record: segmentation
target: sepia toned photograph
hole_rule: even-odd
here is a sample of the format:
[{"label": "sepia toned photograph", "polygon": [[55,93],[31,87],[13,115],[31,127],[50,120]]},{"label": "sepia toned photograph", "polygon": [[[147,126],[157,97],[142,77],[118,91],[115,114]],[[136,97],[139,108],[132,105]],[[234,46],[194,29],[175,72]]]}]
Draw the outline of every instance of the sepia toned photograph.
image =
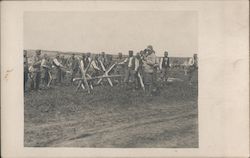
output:
[{"label": "sepia toned photograph", "polygon": [[49,158],[68,157],[80,158],[85,157],[124,157],[128,158],[143,157],[191,157],[249,157],[249,0],[231,1],[187,0],[167,1],[37,1],[1,1],[1,145],[1,157],[25,157],[36,158],[45,157]]},{"label": "sepia toned photograph", "polygon": [[197,40],[197,13],[192,11],[158,12],[127,12],[24,12],[24,55],[24,143],[24,147],[80,147],[103,148],[197,148],[199,143],[198,136],[198,63]]}]

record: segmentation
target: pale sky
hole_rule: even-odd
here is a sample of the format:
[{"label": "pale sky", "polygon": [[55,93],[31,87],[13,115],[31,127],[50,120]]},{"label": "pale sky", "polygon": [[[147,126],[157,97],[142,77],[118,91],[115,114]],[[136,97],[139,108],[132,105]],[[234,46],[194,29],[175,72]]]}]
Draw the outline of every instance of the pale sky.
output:
[{"label": "pale sky", "polygon": [[112,54],[116,54],[120,52],[127,54],[128,50],[134,50],[134,52],[144,49],[150,44],[153,45],[155,51],[158,56],[161,56],[166,49],[169,53],[169,56],[190,56],[198,51],[198,16],[196,12],[188,11],[97,11],[93,12],[26,12],[24,15],[24,49],[39,49],[48,50],[67,51],[100,53],[102,51]]}]

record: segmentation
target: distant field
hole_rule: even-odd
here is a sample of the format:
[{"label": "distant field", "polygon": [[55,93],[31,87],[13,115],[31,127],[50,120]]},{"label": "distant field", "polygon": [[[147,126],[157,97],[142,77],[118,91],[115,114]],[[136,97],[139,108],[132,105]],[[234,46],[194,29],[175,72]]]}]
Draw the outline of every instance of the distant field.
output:
[{"label": "distant field", "polygon": [[[175,65],[179,65],[185,63],[190,58],[188,57],[171,57],[171,52],[170,55],[170,64],[173,65],[173,64]],[[77,57],[78,56],[81,56],[82,52],[60,52],[59,53],[67,58],[71,56],[73,54],[71,53],[75,53]],[[52,58],[56,57],[57,51],[52,51],[42,50],[42,55],[46,53],[46,54]],[[28,55],[29,59],[29,62],[32,62],[33,57],[35,53],[35,50],[27,50]],[[128,52],[124,52],[123,55],[123,57],[126,57],[128,54]],[[117,58],[117,55],[112,55],[114,60]],[[135,51],[134,53],[136,53]],[[106,54],[108,54],[107,52]]]},{"label": "distant field", "polygon": [[187,84],[187,79],[180,70],[171,70],[171,77],[176,77],[185,81],[181,82],[177,81],[160,88],[160,95],[152,97],[146,97],[143,91],[137,91],[127,90],[119,86],[110,87],[108,86],[100,86],[94,88],[93,94],[88,94],[84,92],[75,93],[73,86],[58,86],[48,90],[44,90],[38,93],[32,92],[25,94],[24,101],[24,146],[29,147],[98,147],[127,148],[198,148],[198,107],[197,103],[198,97],[198,85],[196,83],[191,86]]}]

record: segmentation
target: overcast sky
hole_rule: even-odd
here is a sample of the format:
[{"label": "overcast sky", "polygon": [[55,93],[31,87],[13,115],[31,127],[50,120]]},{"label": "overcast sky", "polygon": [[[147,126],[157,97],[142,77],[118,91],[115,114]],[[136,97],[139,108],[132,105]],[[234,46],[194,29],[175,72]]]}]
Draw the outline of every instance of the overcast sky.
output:
[{"label": "overcast sky", "polygon": [[198,51],[198,17],[196,12],[188,11],[135,11],[96,11],[94,12],[26,12],[24,15],[24,49],[39,49],[65,51],[88,52],[98,53],[102,51],[113,54],[120,52],[127,54],[128,50],[133,50],[136,52],[140,50],[145,49],[147,45],[151,44],[159,57],[166,50],[168,51],[170,56],[190,56]]}]

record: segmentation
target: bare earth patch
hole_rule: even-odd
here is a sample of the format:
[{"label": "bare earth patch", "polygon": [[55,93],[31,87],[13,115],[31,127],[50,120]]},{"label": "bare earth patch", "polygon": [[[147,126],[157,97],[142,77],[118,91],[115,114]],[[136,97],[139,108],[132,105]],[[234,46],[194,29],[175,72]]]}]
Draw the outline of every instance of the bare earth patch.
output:
[{"label": "bare earth patch", "polygon": [[165,86],[161,86],[158,96],[148,97],[141,91],[126,90],[119,86],[112,87],[106,86],[100,86],[95,88],[93,94],[88,94],[84,92],[75,93],[73,86],[61,86],[39,92],[30,92],[25,94],[24,115],[25,120],[24,135],[24,145],[27,147],[75,147],[136,148],[198,148],[198,107],[197,103],[198,97],[198,88],[197,83],[189,86],[184,75],[177,76],[185,81],[181,82],[174,82]]}]

